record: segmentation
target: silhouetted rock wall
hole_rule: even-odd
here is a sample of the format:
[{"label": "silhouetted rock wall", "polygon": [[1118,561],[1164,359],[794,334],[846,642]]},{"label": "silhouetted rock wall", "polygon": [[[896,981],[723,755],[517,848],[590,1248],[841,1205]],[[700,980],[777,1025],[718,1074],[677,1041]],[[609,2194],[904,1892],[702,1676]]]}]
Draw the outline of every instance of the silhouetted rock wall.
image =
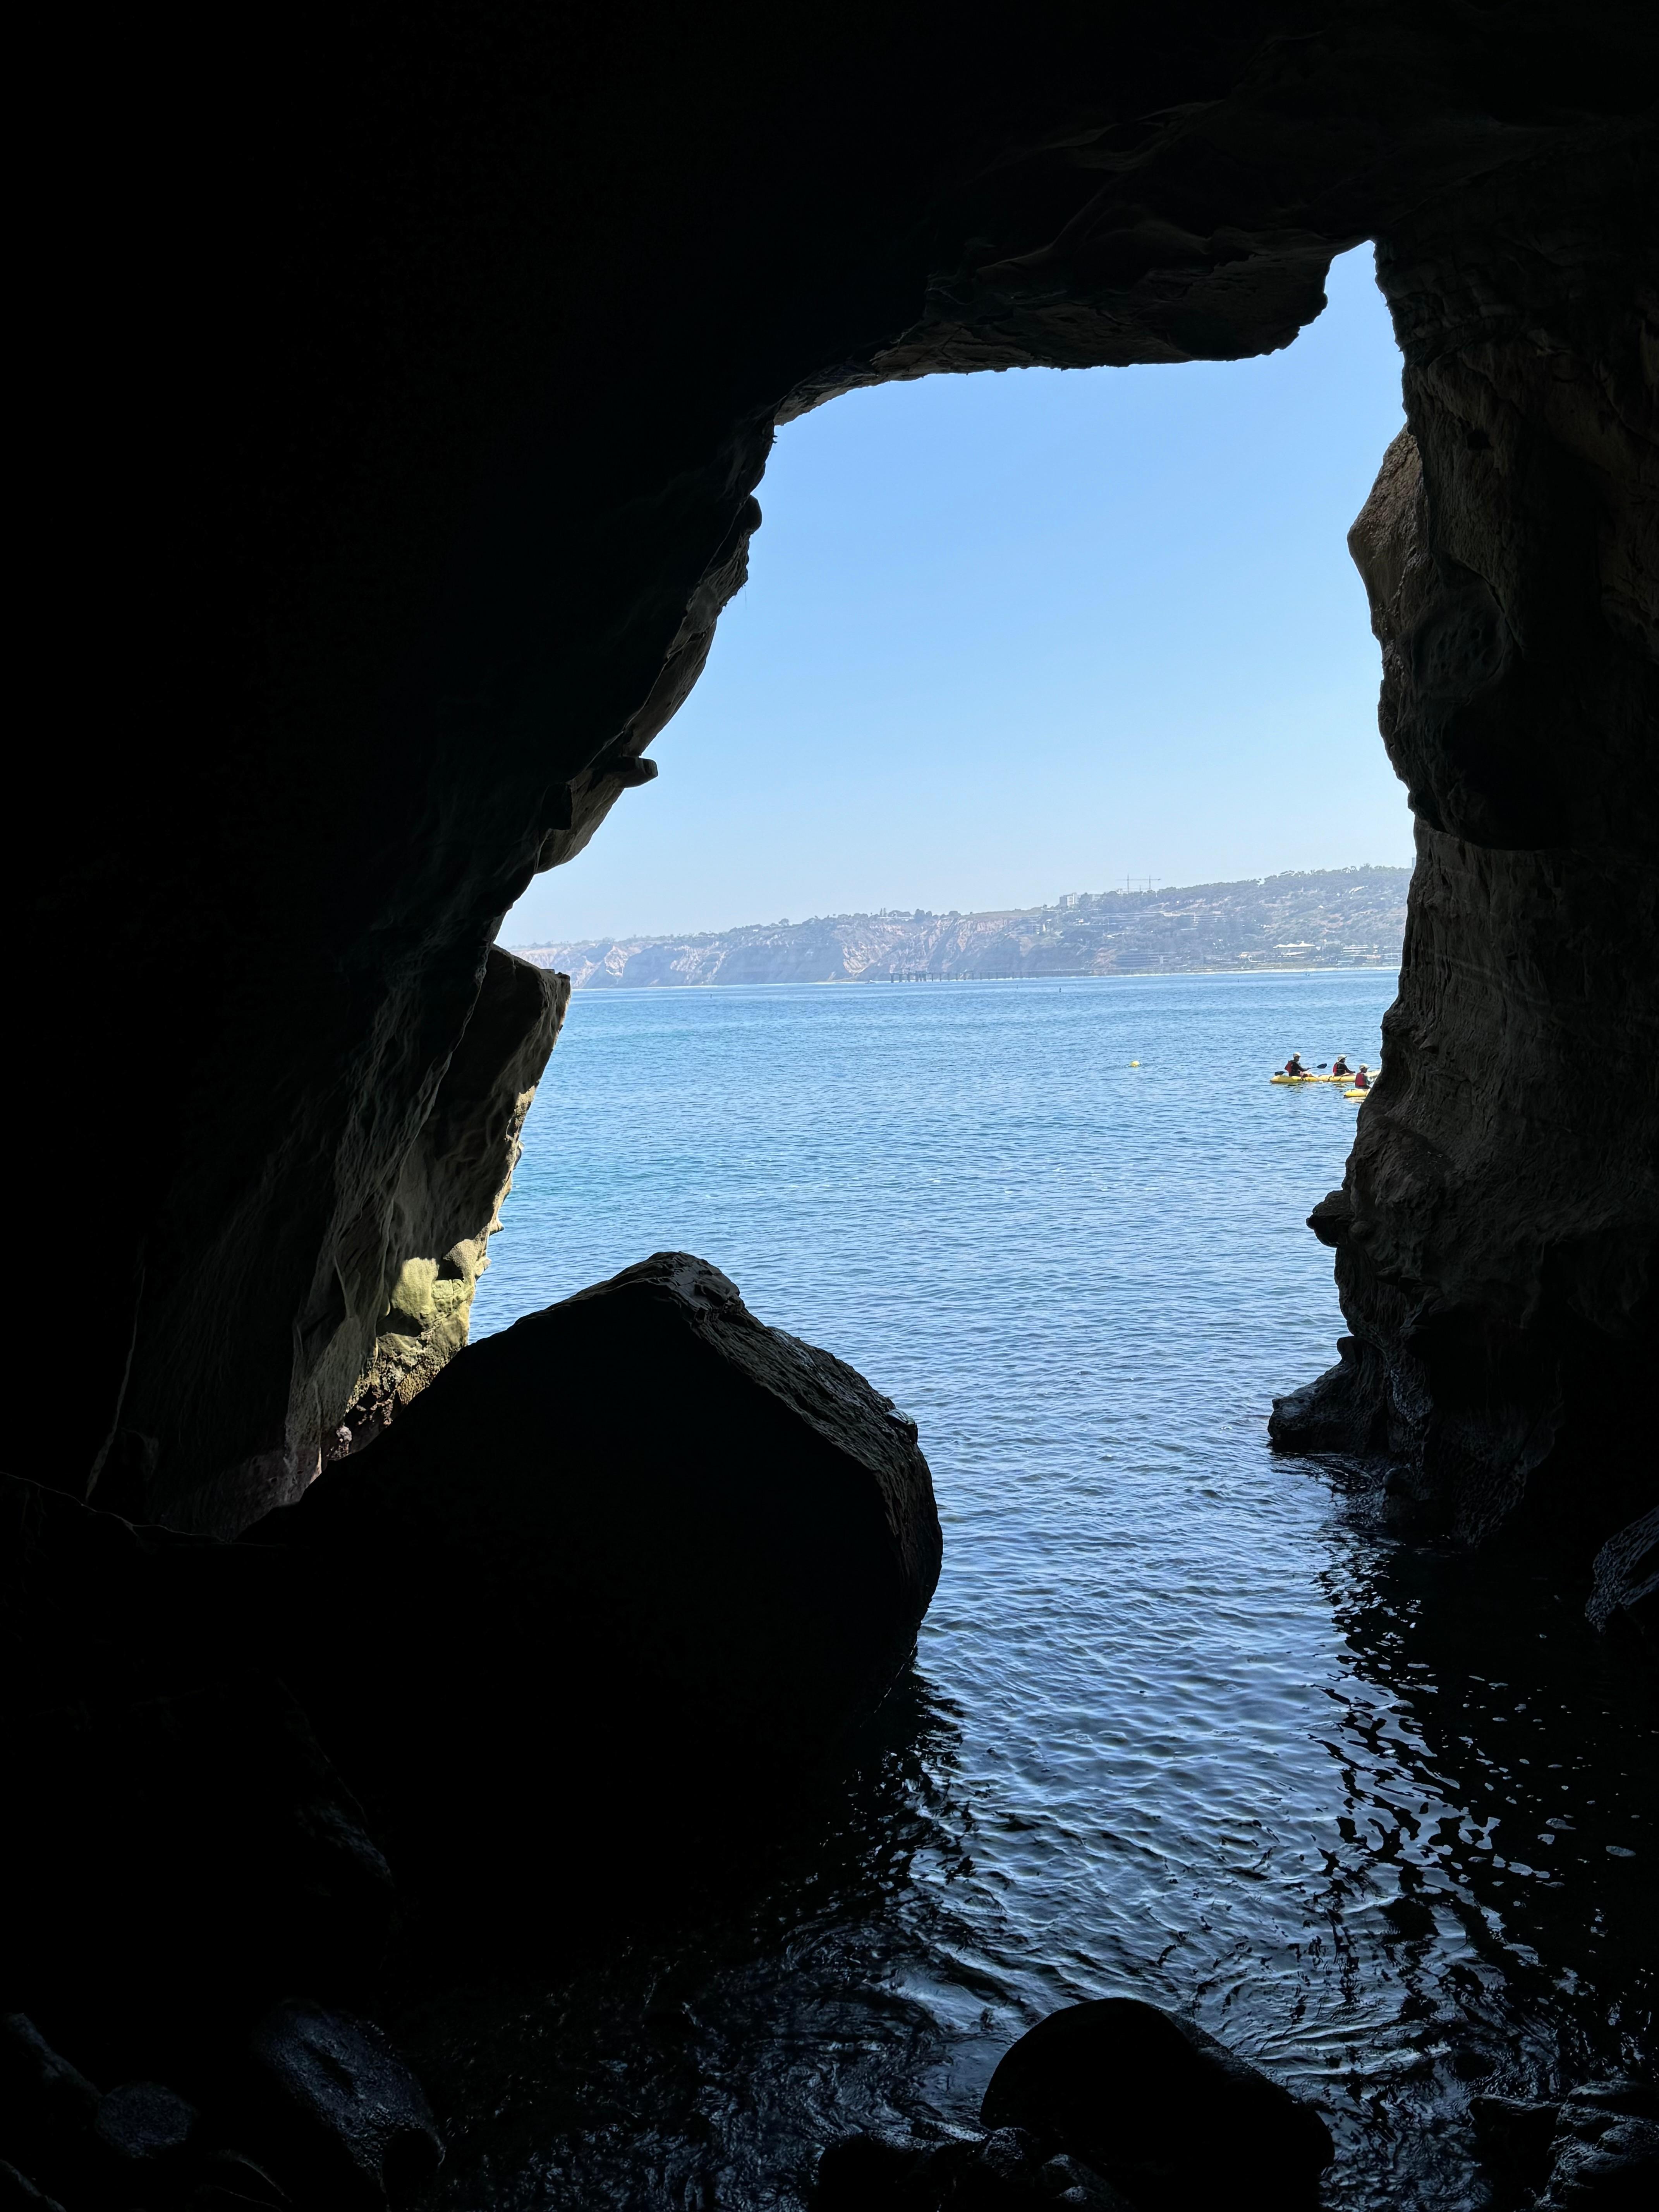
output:
[{"label": "silhouetted rock wall", "polygon": [[1281,1442],[1386,1450],[1399,1461],[1391,1491],[1405,1518],[1478,1541],[1505,1527],[1567,1534],[1584,1556],[1659,1492],[1654,1455],[1642,1445],[1656,1351],[1655,1250],[1659,1231],[1659,586],[1651,529],[1659,453],[1638,272],[1651,261],[1652,173],[1623,155],[1601,164],[1532,170],[1471,195],[1487,252],[1471,251],[1468,218],[1438,210],[1403,224],[1378,257],[1404,350],[1407,422],[1351,536],[1383,650],[1381,730],[1419,820],[1399,1001],[1384,1020],[1385,1070],[1361,1118],[1346,1182],[1313,1225],[1332,1244],[1353,1345],[1338,1369],[1277,1414]]},{"label": "silhouetted rock wall", "polygon": [[[294,1336],[288,1395],[263,1447],[217,1473],[204,1495],[175,1490],[160,1461],[167,1416],[142,1368],[129,1384],[120,1425],[93,1481],[98,1504],[223,1532],[297,1496],[324,1465],[375,1433],[418,1393],[467,1340],[471,1301],[520,1154],[519,1135],[568,1003],[568,980],[491,947],[465,1024],[449,1057],[416,1100],[400,1146],[349,1147],[319,1185],[335,1198]],[[194,1326],[210,1328],[191,1285]],[[262,1255],[256,1249],[242,1260],[257,1275]]]}]

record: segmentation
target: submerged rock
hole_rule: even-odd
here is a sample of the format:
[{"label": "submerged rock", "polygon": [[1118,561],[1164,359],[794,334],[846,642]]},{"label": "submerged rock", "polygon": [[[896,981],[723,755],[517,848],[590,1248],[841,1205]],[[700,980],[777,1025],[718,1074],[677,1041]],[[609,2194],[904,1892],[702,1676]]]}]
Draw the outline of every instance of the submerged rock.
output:
[{"label": "submerged rock", "polygon": [[1316,2203],[1319,2176],[1334,2155],[1330,2134],[1316,2112],[1192,2023],[1138,2000],[1119,1998],[1080,2004],[1048,2016],[1006,2052],[986,2091],[981,2117],[988,2128],[1016,2126],[1083,2160],[1139,2205],[1158,2208],[1272,2206],[1278,2212]]},{"label": "submerged rock", "polygon": [[257,1534],[299,1554],[312,1592],[304,1647],[307,1704],[352,1775],[422,1822],[475,1822],[476,1800],[577,1801],[599,1825],[644,1794],[660,1807],[807,1767],[880,1703],[909,1654],[940,1569],[941,1540],[928,1470],[912,1423],[843,1362],[757,1321],[723,1273],[689,1255],[661,1254],[461,1353],[380,1441],[325,1474],[301,1504],[270,1517]]}]

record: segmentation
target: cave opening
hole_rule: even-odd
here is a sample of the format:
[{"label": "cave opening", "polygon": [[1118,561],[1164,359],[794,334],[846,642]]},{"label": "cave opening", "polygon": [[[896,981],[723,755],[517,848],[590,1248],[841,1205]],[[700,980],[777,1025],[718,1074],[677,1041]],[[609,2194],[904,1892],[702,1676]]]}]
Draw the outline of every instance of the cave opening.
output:
[{"label": "cave opening", "polygon": [[788,916],[1030,908],[1155,876],[1165,885],[1215,883],[1360,861],[1410,866],[1409,814],[1376,732],[1376,653],[1364,593],[1343,543],[1401,422],[1400,356],[1367,245],[1337,258],[1324,282],[1328,305],[1289,347],[1251,361],[927,377],[844,395],[780,428],[757,493],[764,513],[743,587],[723,612],[706,668],[653,751],[662,775],[617,805],[603,834],[566,865],[534,879],[499,933],[507,947],[703,933]]},{"label": "cave opening", "polygon": [[[517,4],[86,40],[35,78],[52,153],[40,210],[25,588],[39,663],[54,672],[21,842],[26,925],[9,1092],[18,1218],[29,1225],[9,1317],[9,1470],[2,1485],[9,1823],[0,2162],[21,2201],[1548,2206],[1618,2198],[1659,2156],[1652,2101],[1652,1659],[1659,1507],[1645,1449],[1654,1334],[1659,720],[1654,559],[1653,116],[1659,27],[1626,0],[1559,9],[1206,2],[1152,9],[847,7],[799,19],[623,3],[592,18]],[[759,1314],[715,1267],[665,1255],[468,1343],[469,1310],[526,1114],[568,1008],[554,972],[513,957],[498,926],[533,879],[577,858],[688,699],[739,592],[779,427],[934,372],[1247,363],[1291,348],[1335,257],[1375,240],[1407,432],[1382,458],[1352,541],[1382,651],[1382,734],[1415,818],[1400,991],[1341,1182],[1310,1209],[1242,1155],[1229,1193],[1264,1212],[1243,1286],[1203,1273],[1212,1186],[1142,1221],[1185,1258],[1182,1305],[1147,1295],[1133,1332],[1058,1342],[1042,1294],[1066,1237],[1161,1124],[1176,1158],[1202,1107],[1118,1032],[1109,1142],[1044,1138],[989,1262],[1038,1384],[1110,1365],[1115,1419],[1067,1521],[1013,1346],[957,1308],[949,1355],[1024,1456],[1041,1571],[1009,1571],[1011,1523],[957,1437],[953,1514],[972,1511],[939,1585],[941,1531],[916,1411]],[[1033,1130],[1076,1088],[1087,991],[1017,985],[975,1047]],[[909,1127],[938,1124],[960,992],[823,994],[923,1041],[889,1058]],[[1251,1320],[1299,1258],[1333,1267],[1346,1330],[1335,1364],[1272,1373]],[[695,1085],[640,1089],[591,1115],[585,1157],[532,1156],[568,1179],[623,1181],[653,1120],[696,1154]],[[1324,1370],[1277,1402],[1273,1442],[1350,1481],[1333,1519],[1326,1492],[1239,1455],[1229,1408]],[[883,1105],[878,1082],[793,1133],[799,1188],[768,1194],[810,1226],[836,1140]],[[599,1023],[744,995],[617,994],[568,1036],[572,1108],[598,1095]],[[998,1197],[969,1121],[933,1214]],[[878,1377],[885,1249],[843,1288]],[[1110,1494],[1125,1465],[1162,1477],[1136,1544]],[[1168,978],[1089,986],[1143,1028]],[[926,1163],[889,1145],[879,1165],[914,1207]],[[1334,1102],[1297,1094],[1279,1159]]]},{"label": "cave opening", "polygon": [[[1432,2202],[1474,2171],[1470,2100],[1572,2073],[1627,2074],[1647,2049],[1624,1976],[1582,1909],[1654,1820],[1646,1715],[1548,1575],[1521,1577],[1404,1546],[1362,1454],[1321,1462],[1336,1490],[1267,1451],[1265,1409],[1286,1373],[1314,1372],[1340,1327],[1326,1250],[1303,1226],[1310,1193],[1339,1180],[1355,1121],[1338,1095],[1266,1092],[1275,1045],[1321,1024],[1372,1066],[1398,960],[1373,971],[990,977],[939,962],[951,992],[892,996],[835,964],[768,976],[800,933],[730,931],[755,966],[695,967],[698,927],[857,901],[798,889],[824,834],[842,865],[888,799],[877,767],[910,740],[921,698],[957,732],[957,781],[981,765],[930,661],[898,668],[902,702],[886,720],[834,681],[864,607],[830,574],[866,551],[869,507],[896,464],[884,443],[867,477],[849,465],[850,425],[805,518],[775,478],[746,591],[759,597],[775,553],[801,610],[729,606],[707,672],[659,746],[664,774],[565,869],[538,879],[501,932],[526,957],[586,969],[544,1084],[473,1325],[482,1339],[665,1243],[714,1259],[768,1320],[841,1351],[916,1419],[939,1492],[946,1560],[915,1663],[844,1802],[738,1911],[653,1947],[621,1978],[567,1989],[547,2031],[562,2053],[601,2048],[650,2118],[652,2186],[757,2201],[781,2171],[804,2188],[820,2145],[799,2105],[803,2023],[833,2017],[835,2044],[813,2065],[843,2124],[908,2136],[970,2124],[1010,2039],[1056,2009],[1128,1991],[1189,2014],[1322,2106],[1340,2136],[1344,2205]],[[1370,777],[1401,823],[1404,797],[1374,732],[1375,648],[1356,579],[1311,618],[1361,641],[1356,700],[1288,764],[1261,737],[1285,711],[1272,678],[1299,641],[1270,631],[1249,673],[1258,726],[1229,738],[1276,794],[1304,775]],[[571,2199],[646,2188],[640,2151],[592,2106],[556,2131]],[[1316,558],[1331,568],[1399,424],[1391,388],[1356,433]],[[1035,811],[1064,805],[1090,823],[1110,804],[1036,741],[1026,765]],[[874,558],[894,629],[933,618],[964,569],[905,597]],[[542,2000],[509,1982],[477,2033],[483,2050]],[[990,805],[997,861],[1018,869],[1030,817]],[[882,526],[925,573],[917,515],[901,493]],[[1175,532],[1227,536],[1192,495]],[[998,699],[997,640],[981,647],[974,676]],[[707,762],[717,796],[667,805]],[[1497,1607],[1502,1636],[1471,1638],[1462,1616]],[[1029,644],[1016,681],[1048,719]],[[1400,359],[1384,324],[1379,382],[1392,387]],[[1332,276],[1371,285],[1368,248]],[[1069,854],[1036,880],[1090,880]],[[1321,377],[1318,322],[1296,343]],[[1152,772],[1182,777],[1171,732]],[[918,783],[941,773],[921,734]],[[473,2114],[471,2155],[498,2138]],[[835,733],[862,715],[868,750]],[[886,639],[870,684],[894,680]],[[786,744],[803,763],[764,779]]]}]

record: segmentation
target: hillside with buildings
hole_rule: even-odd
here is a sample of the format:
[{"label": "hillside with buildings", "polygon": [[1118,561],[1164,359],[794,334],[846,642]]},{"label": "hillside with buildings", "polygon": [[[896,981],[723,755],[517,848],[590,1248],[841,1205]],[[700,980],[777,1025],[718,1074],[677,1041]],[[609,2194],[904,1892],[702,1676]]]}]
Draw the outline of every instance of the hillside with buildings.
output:
[{"label": "hillside with buildings", "polygon": [[641,936],[514,947],[523,958],[568,973],[575,988],[892,981],[1339,968],[1394,968],[1400,961],[1409,869],[1364,866],[1188,886],[1066,895],[1052,906],[964,914],[889,910],[750,925],[724,932],[684,936]]}]

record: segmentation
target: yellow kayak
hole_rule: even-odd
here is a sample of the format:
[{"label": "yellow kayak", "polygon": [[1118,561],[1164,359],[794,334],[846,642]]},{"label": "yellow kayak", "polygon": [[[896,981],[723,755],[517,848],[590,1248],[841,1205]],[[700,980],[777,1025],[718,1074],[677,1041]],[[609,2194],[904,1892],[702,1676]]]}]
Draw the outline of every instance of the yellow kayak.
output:
[{"label": "yellow kayak", "polygon": [[1370,1090],[1348,1089],[1344,1091],[1342,1096],[1346,1101],[1363,1101],[1370,1095]]},{"label": "yellow kayak", "polygon": [[1281,1073],[1271,1076],[1270,1080],[1273,1084],[1294,1086],[1307,1084],[1341,1084],[1347,1079],[1322,1074],[1314,1074],[1294,1077]]}]

